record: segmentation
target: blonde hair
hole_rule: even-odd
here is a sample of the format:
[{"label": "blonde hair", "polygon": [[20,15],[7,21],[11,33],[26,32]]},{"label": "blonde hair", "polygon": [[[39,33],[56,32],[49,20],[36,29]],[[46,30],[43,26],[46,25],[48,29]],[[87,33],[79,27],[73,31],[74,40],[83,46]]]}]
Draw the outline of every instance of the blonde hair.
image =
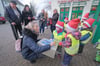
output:
[{"label": "blonde hair", "polygon": [[34,21],[32,21],[28,23],[25,27],[26,28],[32,30],[35,24],[38,24],[36,20]]}]

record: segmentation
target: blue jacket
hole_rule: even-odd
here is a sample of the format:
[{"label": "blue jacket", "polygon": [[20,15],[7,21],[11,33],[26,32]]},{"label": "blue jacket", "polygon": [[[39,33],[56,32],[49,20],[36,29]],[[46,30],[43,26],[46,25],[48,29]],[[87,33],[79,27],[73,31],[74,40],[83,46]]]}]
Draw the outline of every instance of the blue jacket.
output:
[{"label": "blue jacket", "polygon": [[22,44],[22,56],[26,59],[32,61],[32,60],[36,60],[38,57],[40,53],[41,55],[41,53],[50,49],[50,45],[42,46],[40,47],[37,43],[37,35],[33,32],[28,29],[24,29],[24,36]]}]

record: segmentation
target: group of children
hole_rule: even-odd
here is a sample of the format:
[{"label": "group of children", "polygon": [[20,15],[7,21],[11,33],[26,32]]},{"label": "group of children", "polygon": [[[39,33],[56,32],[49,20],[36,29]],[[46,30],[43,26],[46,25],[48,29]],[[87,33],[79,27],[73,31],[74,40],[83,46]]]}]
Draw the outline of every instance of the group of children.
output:
[{"label": "group of children", "polygon": [[89,17],[89,13],[86,13],[83,17],[81,22],[79,18],[75,19],[73,19],[69,21],[68,18],[64,18],[66,19],[64,21],[66,22],[64,22],[58,21],[56,24],[56,28],[53,32],[54,38],[54,43],[60,45],[57,47],[60,47],[60,51],[62,46],[64,49],[64,54],[62,64],[62,66],[69,66],[71,60],[73,56],[75,56],[77,54],[81,54],[83,51],[84,45],[87,44],[92,37],[92,32],[93,28],[92,30],[92,25],[95,20],[96,19],[90,18]]}]

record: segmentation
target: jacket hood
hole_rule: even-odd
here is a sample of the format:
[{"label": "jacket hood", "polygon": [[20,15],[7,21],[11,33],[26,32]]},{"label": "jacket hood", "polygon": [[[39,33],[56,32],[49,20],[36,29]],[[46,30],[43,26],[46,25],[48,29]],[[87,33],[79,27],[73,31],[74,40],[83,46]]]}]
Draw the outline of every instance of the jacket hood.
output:
[{"label": "jacket hood", "polygon": [[38,35],[35,33],[35,31],[32,32],[32,31],[26,28],[24,28],[23,33],[25,35],[32,38],[34,41],[38,41],[37,40]]}]

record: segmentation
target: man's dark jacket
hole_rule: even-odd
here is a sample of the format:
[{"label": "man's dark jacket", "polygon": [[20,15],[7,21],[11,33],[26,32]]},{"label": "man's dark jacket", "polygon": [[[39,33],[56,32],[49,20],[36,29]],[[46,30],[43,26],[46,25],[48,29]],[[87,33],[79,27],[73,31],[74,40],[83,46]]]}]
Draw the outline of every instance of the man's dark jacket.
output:
[{"label": "man's dark jacket", "polygon": [[17,7],[17,11],[18,11],[20,15],[19,19],[17,16],[14,12],[14,10],[10,7],[12,6],[9,6],[5,8],[5,17],[10,23],[15,22],[17,24],[21,24],[22,20],[22,16],[20,11]]}]

